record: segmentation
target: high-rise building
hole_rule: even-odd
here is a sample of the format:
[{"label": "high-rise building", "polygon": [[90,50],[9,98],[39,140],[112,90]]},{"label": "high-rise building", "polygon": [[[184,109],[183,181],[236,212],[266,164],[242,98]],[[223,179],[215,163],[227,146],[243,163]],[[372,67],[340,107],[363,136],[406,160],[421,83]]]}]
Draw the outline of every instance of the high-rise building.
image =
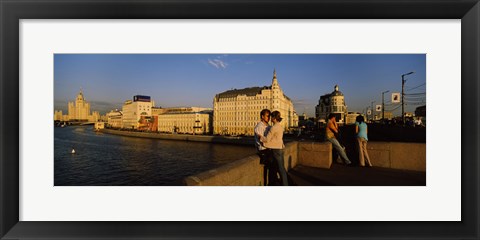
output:
[{"label": "high-rise building", "polygon": [[54,119],[62,121],[83,121],[96,122],[100,120],[100,115],[98,111],[93,111],[91,115],[90,110],[90,103],[88,103],[84,97],[82,89],[80,91],[76,98],[74,102],[68,102],[68,114],[62,116],[62,111],[56,110],[54,114]]},{"label": "high-rise building", "polygon": [[336,115],[336,119],[338,123],[345,123],[345,118],[347,111],[347,105],[346,107],[343,93],[339,91],[338,85],[335,85],[333,93],[326,94],[321,96],[318,104],[315,109],[315,111],[317,122],[326,123],[329,114],[332,113]]},{"label": "high-rise building", "polygon": [[88,120],[90,113],[90,103],[87,102],[84,97],[82,90],[80,90],[80,91],[76,98],[75,102],[69,102],[68,105],[68,111],[69,119],[71,120],[84,121],[88,121]]},{"label": "high-rise building", "polygon": [[213,100],[214,110],[213,114],[214,134],[227,135],[254,135],[254,127],[260,120],[260,113],[262,109],[268,109],[272,111],[276,110],[280,112],[283,119],[281,123],[285,130],[288,131],[298,123],[298,117],[295,112],[293,104],[290,98],[285,95],[278,82],[275,69],[271,86],[257,87],[230,90],[217,94]]},{"label": "high-rise building", "polygon": [[153,104],[149,96],[135,95],[132,100],[127,100],[122,107],[122,128],[133,129],[137,129],[139,125],[139,122],[142,116],[152,116],[152,112]]}]

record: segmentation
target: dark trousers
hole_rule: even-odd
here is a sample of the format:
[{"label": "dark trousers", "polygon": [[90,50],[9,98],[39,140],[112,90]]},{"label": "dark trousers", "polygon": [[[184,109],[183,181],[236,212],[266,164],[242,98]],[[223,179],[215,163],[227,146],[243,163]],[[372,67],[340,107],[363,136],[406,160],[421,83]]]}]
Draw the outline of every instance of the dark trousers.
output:
[{"label": "dark trousers", "polygon": [[278,185],[277,168],[277,166],[276,161],[273,161],[273,157],[272,150],[270,149],[266,149],[258,152],[258,154],[260,158],[260,164],[264,164],[264,172],[263,177],[265,186],[270,185]]},{"label": "dark trousers", "polygon": [[284,164],[284,150],[282,149],[274,149],[272,150],[273,154],[274,162],[276,162],[277,167],[277,171],[280,175],[281,184],[284,186],[288,186],[288,179],[286,171]]}]

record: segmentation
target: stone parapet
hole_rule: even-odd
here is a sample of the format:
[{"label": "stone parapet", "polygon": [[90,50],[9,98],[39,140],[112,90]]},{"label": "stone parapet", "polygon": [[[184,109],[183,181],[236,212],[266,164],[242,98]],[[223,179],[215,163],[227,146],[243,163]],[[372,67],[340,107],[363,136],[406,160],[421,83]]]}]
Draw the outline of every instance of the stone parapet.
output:
[{"label": "stone parapet", "polygon": [[290,142],[285,145],[284,154],[284,160],[285,168],[287,171],[293,168],[298,165],[299,161],[298,156],[298,142]]},{"label": "stone parapet", "polygon": [[[199,174],[185,178],[184,181],[185,185],[194,186],[264,186],[263,175],[263,165],[259,164],[260,160],[257,155],[252,155],[224,165],[215,169],[203,172]],[[295,167],[298,162],[298,142],[292,142],[286,144],[284,151],[285,168],[288,170]]]},{"label": "stone parapet", "polygon": [[398,169],[420,171],[426,172],[426,143],[416,143],[394,142],[372,142],[368,141],[367,148],[373,166],[380,167]]},{"label": "stone parapet", "polygon": [[299,164],[305,166],[321,168],[325,168],[330,169],[332,162],[332,146],[330,142],[298,142],[298,154]]},{"label": "stone parapet", "polygon": [[[188,177],[184,181],[185,185],[196,186],[263,186],[263,165],[259,164],[259,156],[253,155],[227,164],[218,168]],[[426,172],[426,143],[381,142],[369,142],[367,146],[372,163],[376,167],[418,171],[422,172]],[[284,153],[285,165],[287,171],[299,165],[311,167],[330,169],[332,162],[332,145],[328,142],[291,142],[286,144]]]},{"label": "stone parapet", "polygon": [[194,186],[263,186],[263,166],[259,164],[260,159],[256,154],[248,157],[226,164],[218,168],[185,178],[184,181],[185,185]]}]

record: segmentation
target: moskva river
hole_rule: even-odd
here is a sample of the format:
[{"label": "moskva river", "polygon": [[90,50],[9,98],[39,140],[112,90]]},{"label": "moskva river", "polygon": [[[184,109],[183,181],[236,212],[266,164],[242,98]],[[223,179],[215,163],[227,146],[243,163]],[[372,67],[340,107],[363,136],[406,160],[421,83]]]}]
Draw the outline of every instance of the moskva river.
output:
[{"label": "moskva river", "polygon": [[[237,160],[256,153],[254,146],[249,146],[177,141],[127,137],[94,132],[92,126],[69,126],[62,128],[58,127],[54,128],[54,186],[170,186],[181,185],[183,178],[211,169],[232,161]],[[72,148],[76,150],[72,155]]]}]

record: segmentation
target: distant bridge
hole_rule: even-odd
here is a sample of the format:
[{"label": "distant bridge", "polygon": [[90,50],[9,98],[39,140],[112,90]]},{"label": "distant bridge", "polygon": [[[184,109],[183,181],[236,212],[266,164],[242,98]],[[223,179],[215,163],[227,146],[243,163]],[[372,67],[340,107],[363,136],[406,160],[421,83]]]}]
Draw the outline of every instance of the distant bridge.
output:
[{"label": "distant bridge", "polygon": [[55,121],[55,125],[57,126],[68,125],[66,126],[71,125],[81,125],[79,126],[86,125],[94,125],[95,123],[96,122],[88,121]]}]

